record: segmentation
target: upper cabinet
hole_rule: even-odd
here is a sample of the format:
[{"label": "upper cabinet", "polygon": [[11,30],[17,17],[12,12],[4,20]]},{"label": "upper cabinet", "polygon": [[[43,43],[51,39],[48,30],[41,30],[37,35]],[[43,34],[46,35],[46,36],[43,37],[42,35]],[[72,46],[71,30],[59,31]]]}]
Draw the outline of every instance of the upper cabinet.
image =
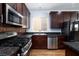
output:
[{"label": "upper cabinet", "polygon": [[22,22],[23,24],[23,28],[29,28],[30,26],[30,13],[28,9],[24,3],[23,6],[23,15],[24,17]]},{"label": "upper cabinet", "polygon": [[[16,10],[14,10],[23,16],[22,21],[19,21],[19,22],[22,22],[22,28],[29,28],[30,27],[30,13],[26,5],[24,3],[7,3],[11,7]],[[2,4],[0,4],[1,6],[0,6],[1,10],[2,10]],[[5,4],[3,5],[3,9],[5,9],[4,5],[5,6]],[[6,12],[5,11],[7,11],[5,10],[3,13],[5,14]],[[0,11],[1,13],[2,11]],[[4,18],[5,18],[5,15]],[[16,20],[15,20],[17,22]],[[12,18],[11,18],[12,19]],[[14,18],[13,19],[14,19]],[[13,20],[12,20],[13,21]]]},{"label": "upper cabinet", "polygon": [[79,21],[79,11],[77,14],[77,18]]},{"label": "upper cabinet", "polygon": [[[22,28],[29,28],[30,27],[30,13],[27,7],[26,4],[23,3],[0,3],[0,24],[3,21],[4,24],[7,25],[8,23],[6,22],[8,18],[9,19],[9,21],[11,21],[11,22],[8,22],[11,23],[11,25],[14,25],[14,23],[13,22],[15,22],[17,25],[16,26],[18,26],[19,22],[21,25],[20,26],[22,26]],[[8,9],[10,12],[5,11]],[[17,17],[19,15],[19,16],[23,16],[23,17]],[[9,5],[9,7],[6,6],[6,5]],[[23,19],[19,21],[19,19]],[[8,8],[10,8],[9,10]],[[10,11],[11,9],[12,11]],[[7,14],[9,14],[7,15]],[[3,18],[3,20],[2,19]],[[9,17],[8,17],[9,16]],[[7,18],[6,17],[7,17]],[[11,22],[12,22],[12,23]]]},{"label": "upper cabinet", "polygon": [[18,8],[16,7],[18,3],[6,3],[16,10]]},{"label": "upper cabinet", "polygon": [[55,11],[51,12],[50,13],[50,27],[53,28],[61,28],[62,27],[64,22],[66,22],[71,21],[71,22],[75,21],[79,19],[79,13],[75,11],[63,11],[60,13],[59,13]]},{"label": "upper cabinet", "polygon": [[17,2],[16,7],[17,12],[20,12],[18,13],[23,14],[23,3],[18,3]]},{"label": "upper cabinet", "polygon": [[62,27],[63,19],[63,14],[61,13],[59,13],[55,11],[56,12],[50,12],[50,24],[51,28],[61,28]]},{"label": "upper cabinet", "polygon": [[71,19],[71,12],[63,12],[62,11],[63,15],[64,22],[70,21]]},{"label": "upper cabinet", "polygon": [[3,19],[2,12],[2,4],[0,2],[0,24],[2,21],[2,17]]},{"label": "upper cabinet", "polygon": [[65,12],[66,11],[62,12],[64,17],[64,22],[71,21],[72,22],[78,20],[78,12],[74,11],[67,11]]},{"label": "upper cabinet", "polygon": [[76,11],[72,12],[71,13],[71,22],[73,22],[77,20],[78,20],[78,12],[74,12]]}]

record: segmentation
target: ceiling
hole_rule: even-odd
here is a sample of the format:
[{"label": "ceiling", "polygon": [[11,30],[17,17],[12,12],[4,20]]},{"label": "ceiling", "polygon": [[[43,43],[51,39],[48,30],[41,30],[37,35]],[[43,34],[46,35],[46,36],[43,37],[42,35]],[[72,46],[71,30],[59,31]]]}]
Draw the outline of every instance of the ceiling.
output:
[{"label": "ceiling", "polygon": [[63,10],[79,10],[79,3],[26,3],[27,6],[30,11],[53,11],[56,10],[54,11]]}]

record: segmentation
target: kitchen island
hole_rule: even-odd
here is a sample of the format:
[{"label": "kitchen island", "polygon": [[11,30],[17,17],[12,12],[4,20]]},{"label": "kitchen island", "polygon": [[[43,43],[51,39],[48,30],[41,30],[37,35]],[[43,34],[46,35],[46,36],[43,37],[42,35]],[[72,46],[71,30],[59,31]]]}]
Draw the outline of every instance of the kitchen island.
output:
[{"label": "kitchen island", "polygon": [[64,42],[65,50],[66,48],[65,55],[68,56],[79,56],[79,42]]}]

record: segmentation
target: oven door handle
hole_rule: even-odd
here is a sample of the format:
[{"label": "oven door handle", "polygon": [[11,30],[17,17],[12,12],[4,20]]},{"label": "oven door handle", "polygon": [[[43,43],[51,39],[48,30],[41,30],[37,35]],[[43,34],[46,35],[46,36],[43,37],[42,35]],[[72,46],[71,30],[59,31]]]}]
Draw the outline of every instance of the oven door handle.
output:
[{"label": "oven door handle", "polygon": [[28,49],[29,50],[26,50],[23,54],[22,52],[22,56],[26,56],[26,55],[31,47],[32,45],[32,43],[31,43]]}]

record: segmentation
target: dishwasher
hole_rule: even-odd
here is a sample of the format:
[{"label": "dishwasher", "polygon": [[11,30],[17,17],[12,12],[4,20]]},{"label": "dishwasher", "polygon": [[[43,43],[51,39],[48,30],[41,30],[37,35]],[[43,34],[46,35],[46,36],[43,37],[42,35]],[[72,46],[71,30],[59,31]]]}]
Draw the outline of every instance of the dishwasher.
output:
[{"label": "dishwasher", "polygon": [[48,37],[47,46],[48,49],[58,49],[58,37]]}]

